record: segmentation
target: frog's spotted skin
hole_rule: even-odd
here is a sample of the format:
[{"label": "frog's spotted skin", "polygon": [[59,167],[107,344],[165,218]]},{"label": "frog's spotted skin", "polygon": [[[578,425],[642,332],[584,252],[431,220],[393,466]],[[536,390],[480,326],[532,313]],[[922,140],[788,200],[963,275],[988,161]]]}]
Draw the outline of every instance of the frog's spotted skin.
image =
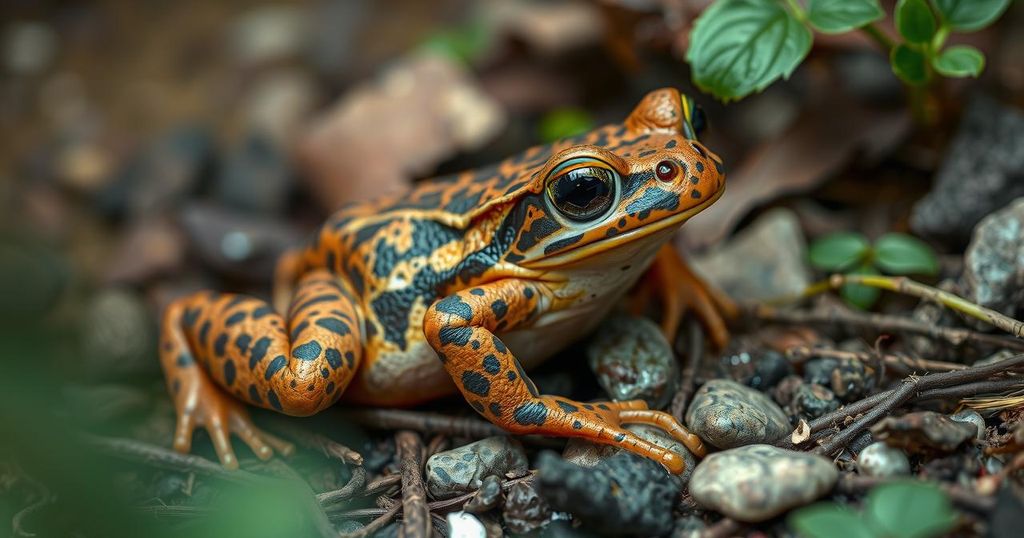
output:
[{"label": "frog's spotted skin", "polygon": [[[659,461],[674,472],[682,471],[682,458],[631,434],[622,424],[647,423],[660,426],[698,453],[704,448],[669,415],[644,408],[642,402],[584,403],[539,394],[524,370],[584,335],[653,262],[663,282],[674,282],[666,294],[666,332],[673,332],[684,301],[696,306],[718,341],[726,335],[714,307],[728,311],[729,303],[704,292],[665,243],[682,222],[717,199],[725,183],[720,160],[692,138],[691,101],[672,89],[650,93],[623,124],[606,126],[574,138],[531,149],[491,167],[423,184],[403,197],[343,209],[329,219],[306,248],[282,258],[275,284],[275,311],[261,299],[204,291],[173,303],[165,314],[161,358],[180,415],[175,447],[186,451],[193,426],[206,425],[225,464],[235,463],[226,432],[236,432],[263,457],[270,454],[263,442],[283,444],[254,429],[241,408],[228,397],[294,415],[311,415],[339,399],[381,405],[410,405],[458,390],[479,414],[512,432],[582,437],[598,442],[616,444]],[[568,198],[553,202],[554,182],[580,172],[584,187],[570,182]]]}]

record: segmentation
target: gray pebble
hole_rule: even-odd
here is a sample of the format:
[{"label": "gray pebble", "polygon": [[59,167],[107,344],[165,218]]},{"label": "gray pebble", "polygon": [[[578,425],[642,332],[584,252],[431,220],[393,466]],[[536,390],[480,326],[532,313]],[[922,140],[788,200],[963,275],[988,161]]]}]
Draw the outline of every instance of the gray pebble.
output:
[{"label": "gray pebble", "polygon": [[764,521],[795,507],[807,504],[831,490],[838,478],[838,472],[830,460],[821,456],[760,444],[736,448],[713,454],[700,463],[692,476],[689,487],[691,495],[703,507],[720,512],[738,521],[749,522]]},{"label": "gray pebble", "polygon": [[986,436],[987,426],[985,419],[976,411],[969,408],[964,409],[949,416],[952,420],[975,425],[977,429],[976,439],[981,440]]},{"label": "gray pebble", "polygon": [[484,478],[489,475],[504,476],[507,472],[524,473],[528,468],[528,462],[522,445],[516,440],[503,436],[495,436],[431,456],[426,462],[426,478],[428,489],[434,499],[444,499],[453,497],[479,489]]},{"label": "gray pebble", "polygon": [[765,394],[730,380],[718,379],[707,382],[697,391],[685,417],[685,421],[690,430],[712,445],[718,448],[731,448],[750,444],[771,442],[790,432],[791,426],[783,410]]},{"label": "gray pebble", "polygon": [[600,326],[587,350],[589,364],[599,383],[612,399],[616,401],[643,399],[653,408],[659,408],[668,402],[672,395],[678,368],[671,346],[656,324],[646,318],[624,315],[615,315],[604,321]]},{"label": "gray pebble", "polygon": [[860,474],[865,476],[886,477],[909,475],[911,470],[907,455],[900,449],[888,446],[885,442],[875,442],[864,448],[857,457],[857,468]]}]

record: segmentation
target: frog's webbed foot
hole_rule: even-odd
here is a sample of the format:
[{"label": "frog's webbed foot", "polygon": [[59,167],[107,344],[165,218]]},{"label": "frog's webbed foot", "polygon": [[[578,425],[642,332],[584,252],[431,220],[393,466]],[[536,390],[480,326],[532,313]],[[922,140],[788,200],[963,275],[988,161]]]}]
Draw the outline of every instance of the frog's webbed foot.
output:
[{"label": "frog's webbed foot", "polygon": [[187,454],[191,448],[193,433],[198,426],[207,430],[219,459],[226,469],[238,468],[238,461],[230,442],[230,435],[234,434],[250,447],[260,460],[268,460],[275,451],[287,457],[294,451],[293,445],[262,430],[253,423],[248,412],[242,404],[219,389],[199,369],[194,369],[191,375],[182,376],[175,397],[177,423],[173,441],[174,450]]},{"label": "frog's webbed foot", "polygon": [[661,463],[666,469],[675,474],[681,473],[685,467],[685,461],[682,456],[646,440],[624,427],[630,424],[641,424],[653,426],[660,429],[681,443],[697,457],[704,457],[706,450],[700,438],[689,431],[668,413],[648,409],[645,402],[638,400],[619,402],[579,403],[557,397],[545,396],[541,400],[547,400],[554,404],[550,406],[553,416],[549,417],[550,425],[545,433],[556,435],[582,438],[594,442],[616,446]]},{"label": "frog's webbed foot", "polygon": [[649,277],[642,282],[640,292],[640,301],[654,297],[662,304],[661,329],[670,342],[674,342],[683,317],[688,312],[692,312],[704,326],[714,345],[721,350],[727,343],[729,338],[727,321],[738,317],[739,309],[729,297],[719,290],[701,280],[686,264],[671,245],[665,245],[659,252],[649,272]]}]

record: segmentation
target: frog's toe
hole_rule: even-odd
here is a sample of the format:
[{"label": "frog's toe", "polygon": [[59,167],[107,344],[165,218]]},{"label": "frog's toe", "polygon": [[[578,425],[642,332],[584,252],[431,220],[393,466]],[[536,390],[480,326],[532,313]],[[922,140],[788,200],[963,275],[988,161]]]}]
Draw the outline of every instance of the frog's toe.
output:
[{"label": "frog's toe", "polygon": [[662,411],[644,410],[624,410],[619,413],[619,420],[624,424],[644,424],[654,426],[666,432],[685,446],[697,457],[702,457],[706,454],[706,450],[701,439],[696,435],[690,432],[671,415]]},{"label": "frog's toe", "polygon": [[238,469],[238,462],[230,441],[230,434],[223,420],[218,417],[216,417],[206,423],[205,427],[209,434],[215,450],[221,463],[226,469],[233,470]]},{"label": "frog's toe", "polygon": [[646,440],[627,430],[613,429],[605,430],[605,435],[611,436],[614,441],[614,445],[618,446],[625,450],[660,463],[672,474],[680,474],[685,470],[686,462],[682,456]]},{"label": "frog's toe", "polygon": [[186,454],[190,452],[193,433],[196,426],[196,420],[194,411],[187,410],[179,414],[173,439],[173,446],[174,450]]}]

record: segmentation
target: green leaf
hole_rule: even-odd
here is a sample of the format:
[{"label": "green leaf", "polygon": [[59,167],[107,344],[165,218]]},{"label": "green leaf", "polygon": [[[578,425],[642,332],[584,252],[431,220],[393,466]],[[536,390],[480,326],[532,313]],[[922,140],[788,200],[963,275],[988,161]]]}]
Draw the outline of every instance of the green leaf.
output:
[{"label": "green leaf", "polygon": [[894,73],[902,80],[908,84],[913,85],[922,85],[926,83],[928,79],[928,75],[925,56],[920,52],[911,48],[907,45],[901,43],[893,48],[890,54],[890,62]]},{"label": "green leaf", "polygon": [[884,17],[884,13],[877,0],[809,0],[808,5],[807,19],[814,28],[824,33],[840,33],[867,25]]},{"label": "green leaf", "polygon": [[812,32],[776,0],[719,0],[707,8],[695,21],[687,54],[687,61],[691,66],[694,81],[699,88],[725,101],[738,99],[765,88],[780,77],[787,78],[809,52],[812,42]]},{"label": "green leaf", "polygon": [[809,257],[811,265],[824,271],[841,271],[851,267],[865,258],[869,251],[870,247],[868,240],[861,234],[848,232],[838,232],[819,238],[809,247]]},{"label": "green leaf", "polygon": [[866,503],[865,516],[871,526],[879,530],[883,535],[895,538],[925,538],[940,535],[951,529],[957,517],[946,494],[934,484],[912,481],[901,481],[878,486],[870,491]]},{"label": "green leaf", "polygon": [[420,45],[424,49],[435,51],[466,63],[471,63],[483,55],[492,44],[492,34],[483,23],[474,22],[461,27],[436,32],[426,38]]},{"label": "green leaf", "polygon": [[935,254],[926,243],[910,235],[899,233],[889,233],[879,238],[874,244],[875,262],[880,269],[888,274],[899,275],[915,274],[934,275],[939,271],[938,262]]},{"label": "green leaf", "polygon": [[[856,284],[844,284],[840,290],[841,297],[849,304],[860,309],[865,310],[869,309],[878,299],[881,293],[880,289],[874,287]],[[865,264],[855,270],[848,273],[849,274],[876,275],[880,273],[872,266]]]},{"label": "green leaf", "polygon": [[586,132],[593,128],[594,122],[590,114],[582,109],[572,108],[562,108],[551,111],[542,118],[539,127],[539,133],[542,140],[547,143]]},{"label": "green leaf", "polygon": [[994,22],[1007,8],[1010,4],[1011,0],[933,0],[934,5],[944,23],[948,24],[953,30],[962,31],[971,31],[978,30]]},{"label": "green leaf", "polygon": [[937,30],[935,18],[925,0],[898,0],[895,10],[895,24],[898,31],[908,42],[920,44],[929,43]]},{"label": "green leaf", "polygon": [[789,525],[801,536],[805,538],[875,538],[875,535],[863,520],[862,516],[833,503],[819,503],[793,511],[788,518]]},{"label": "green leaf", "polygon": [[948,77],[964,77],[969,76],[978,77],[984,68],[985,58],[982,52],[972,46],[958,45],[947,48],[940,54],[932,59],[932,66],[939,73]]}]

